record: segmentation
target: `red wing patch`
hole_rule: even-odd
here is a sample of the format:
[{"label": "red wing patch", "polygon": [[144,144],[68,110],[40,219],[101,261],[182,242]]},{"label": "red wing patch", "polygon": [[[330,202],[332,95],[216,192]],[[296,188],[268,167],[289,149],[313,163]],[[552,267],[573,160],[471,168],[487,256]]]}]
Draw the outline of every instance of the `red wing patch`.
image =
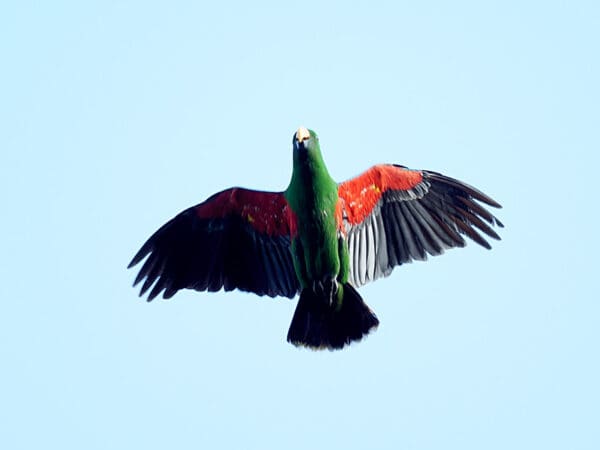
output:
[{"label": "red wing patch", "polygon": [[340,184],[338,188],[338,194],[340,201],[338,205],[338,224],[342,225],[341,214],[343,209],[349,222],[353,225],[361,223],[370,214],[381,198],[384,193],[390,190],[401,190],[406,191],[412,189],[422,181],[423,177],[420,171],[407,169],[402,167],[391,165],[378,165],[372,167],[359,176]]},{"label": "red wing patch", "polygon": [[249,224],[258,232],[273,236],[290,235],[290,225],[293,220],[292,213],[282,193],[266,192],[257,191],[240,188],[230,188],[214,195],[204,202],[196,207],[197,216],[203,219],[237,217],[241,218]]}]

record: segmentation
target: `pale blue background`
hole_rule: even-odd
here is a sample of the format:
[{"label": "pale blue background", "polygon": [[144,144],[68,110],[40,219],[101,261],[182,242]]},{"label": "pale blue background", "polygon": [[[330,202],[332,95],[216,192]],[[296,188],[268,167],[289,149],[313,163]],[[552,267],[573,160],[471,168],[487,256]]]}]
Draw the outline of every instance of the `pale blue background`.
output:
[{"label": "pale blue background", "polygon": [[[202,3],[18,1],[0,5],[0,256],[0,447],[4,449],[573,449],[600,449],[598,242],[598,169],[600,9],[597,2],[367,2],[353,7],[344,2]],[[363,342],[338,353],[299,350],[284,342],[296,300],[259,298],[249,294],[181,292],[171,301],[144,302],[130,286],[135,274],[124,267],[150,233],[181,210],[232,184],[279,191],[287,187],[291,166],[291,136],[300,124],[317,130],[332,174],[342,181],[380,161],[445,172],[479,187],[502,203],[503,239],[489,252],[474,245],[422,263],[400,267],[388,278],[360,290],[382,321],[379,330]]]}]

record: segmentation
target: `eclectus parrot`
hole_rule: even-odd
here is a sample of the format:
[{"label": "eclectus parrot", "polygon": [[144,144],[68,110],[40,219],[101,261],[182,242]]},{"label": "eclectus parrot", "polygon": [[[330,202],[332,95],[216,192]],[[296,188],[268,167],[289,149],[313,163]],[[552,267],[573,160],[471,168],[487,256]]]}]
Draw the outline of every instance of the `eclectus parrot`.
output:
[{"label": "eclectus parrot", "polygon": [[334,181],[326,168],[315,132],[302,127],[293,135],[293,169],[290,184],[284,192],[263,192],[236,187],[219,192],[203,202],[180,213],[152,235],[134,257],[128,268],[134,266],[148,256],[134,282],[134,286],[144,279],[140,296],[149,290],[148,302],[160,294],[167,299],[183,288],[207,291],[239,289],[260,295],[294,297],[298,292],[300,296],[287,336],[289,343],[317,349],[340,349],[351,342],[359,340],[379,324],[378,319],[361,298],[356,288],[391,273],[395,266],[443,253],[445,249],[465,246],[464,234],[485,248],[492,248],[477,230],[494,239],[501,239],[491,227],[504,225],[478,202],[499,208],[499,204],[478,190],[460,181],[432,171],[412,170],[400,165],[376,165],[354,179],[339,184]]}]

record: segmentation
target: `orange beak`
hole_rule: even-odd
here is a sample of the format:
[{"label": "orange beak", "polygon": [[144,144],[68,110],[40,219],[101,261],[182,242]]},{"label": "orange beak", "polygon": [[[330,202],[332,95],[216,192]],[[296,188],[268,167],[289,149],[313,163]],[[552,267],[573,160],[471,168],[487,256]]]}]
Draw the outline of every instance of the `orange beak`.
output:
[{"label": "orange beak", "polygon": [[303,127],[301,127],[297,130],[296,135],[296,139],[298,142],[302,142],[309,139],[310,137],[310,133],[308,129]]}]

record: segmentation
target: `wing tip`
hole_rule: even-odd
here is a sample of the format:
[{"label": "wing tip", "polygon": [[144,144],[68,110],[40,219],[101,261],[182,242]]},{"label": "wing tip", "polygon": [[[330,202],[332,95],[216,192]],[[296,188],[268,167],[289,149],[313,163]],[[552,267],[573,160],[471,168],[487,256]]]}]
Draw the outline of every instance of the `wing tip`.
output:
[{"label": "wing tip", "polygon": [[151,240],[149,239],[138,251],[134,256],[127,266],[127,269],[130,269],[135,266],[140,262],[151,252],[152,246]]}]

